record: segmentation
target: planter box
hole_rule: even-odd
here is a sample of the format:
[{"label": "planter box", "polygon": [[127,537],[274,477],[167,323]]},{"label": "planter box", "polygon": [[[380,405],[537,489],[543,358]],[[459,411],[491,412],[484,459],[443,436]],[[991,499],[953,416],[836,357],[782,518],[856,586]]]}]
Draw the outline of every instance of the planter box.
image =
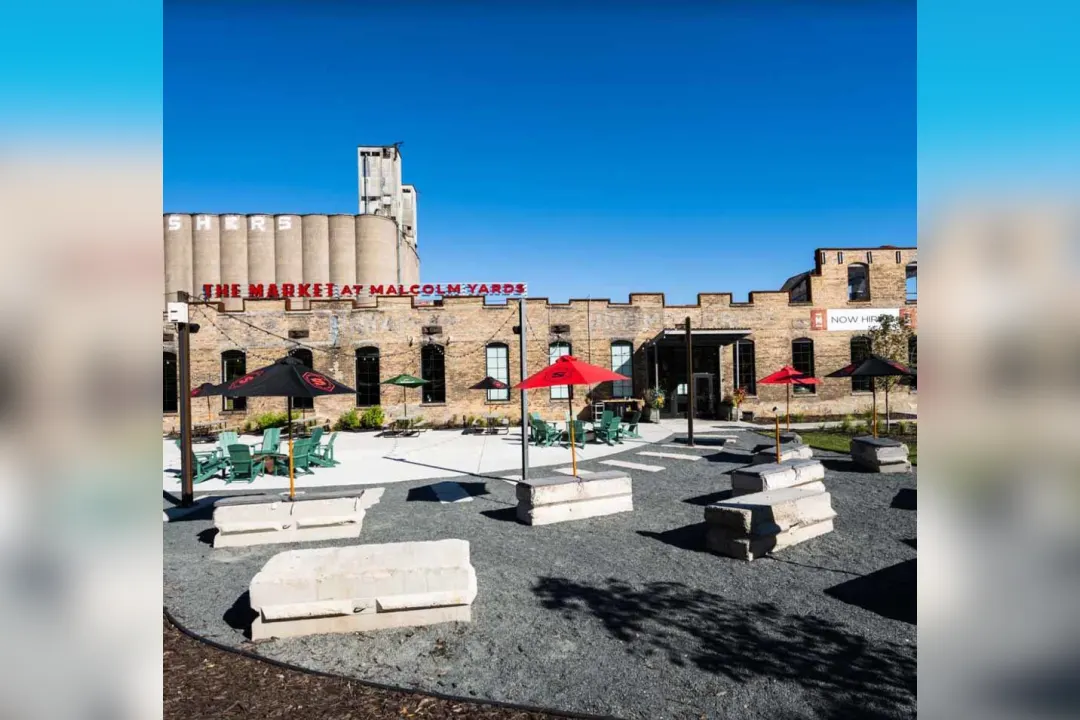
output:
[{"label": "planter box", "polygon": [[823,490],[811,490],[800,488],[787,488],[747,495],[705,507],[706,536],[705,543],[708,550],[734,558],[749,561],[768,553],[778,551],[832,531],[835,514],[831,506],[831,495]]},{"label": "planter box", "polygon": [[343,633],[471,620],[471,604],[477,593],[476,574],[470,562],[469,543],[463,540],[451,539],[431,542],[413,542],[295,550],[273,556],[252,580],[250,586],[251,607],[258,614],[251,627],[252,640],[331,633]]},{"label": "planter box", "polygon": [[366,510],[381,500],[385,488],[370,488],[349,492],[346,496],[330,497],[310,496],[292,501],[272,496],[244,496],[219,500],[215,505],[213,520],[217,533],[214,538],[214,548],[250,546],[281,543],[306,542],[359,537]]},{"label": "planter box", "polygon": [[596,472],[583,478],[563,476],[531,479],[517,482],[517,517],[519,521],[531,525],[541,525],[631,511],[633,510],[632,483],[629,475],[619,471]]}]

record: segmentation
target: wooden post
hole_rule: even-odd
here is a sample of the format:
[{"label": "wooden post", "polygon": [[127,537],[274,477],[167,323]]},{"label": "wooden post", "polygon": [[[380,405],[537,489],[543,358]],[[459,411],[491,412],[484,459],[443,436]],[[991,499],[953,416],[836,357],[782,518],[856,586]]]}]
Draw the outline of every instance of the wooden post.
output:
[{"label": "wooden post", "polygon": [[[529,424],[527,390],[521,389],[520,394],[522,445],[522,452],[521,456],[522,468],[522,479],[527,481],[528,477],[529,454]],[[519,297],[519,323],[520,335],[519,346],[521,382],[527,378],[527,348],[526,337],[527,333],[526,322],[526,297]]]},{"label": "wooden post", "polygon": [[292,406],[291,403],[291,397],[287,397],[287,421],[289,452],[289,497],[290,501],[295,500],[294,472],[293,451],[293,443],[291,415]]},{"label": "wooden post", "polygon": [[192,462],[193,458],[192,439],[190,360],[190,327],[188,322],[177,323],[178,328],[179,372],[179,399],[181,442],[181,507],[189,507],[194,504],[193,491],[193,473]]},{"label": "wooden post", "polygon": [[694,445],[693,423],[695,406],[694,399],[693,372],[692,340],[691,329],[691,320],[689,316],[685,320],[685,342],[687,358],[687,389],[688,399],[687,410],[688,432],[688,446],[693,447]]}]

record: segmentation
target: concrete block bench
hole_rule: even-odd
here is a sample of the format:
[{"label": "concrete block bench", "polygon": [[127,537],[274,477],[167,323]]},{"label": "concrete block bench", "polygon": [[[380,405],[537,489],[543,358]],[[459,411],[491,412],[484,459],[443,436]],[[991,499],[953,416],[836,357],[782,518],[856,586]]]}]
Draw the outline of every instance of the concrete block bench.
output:
[{"label": "concrete block bench", "polygon": [[619,471],[607,471],[590,474],[584,478],[562,476],[554,477],[532,478],[517,483],[517,517],[519,521],[531,525],[540,525],[606,515],[633,510],[631,476]]},{"label": "concrete block bench", "polygon": [[437,541],[362,545],[285,551],[272,557],[252,579],[249,590],[251,607],[258,614],[251,624],[252,640],[332,633],[343,633],[425,625],[447,622],[467,622],[471,620],[471,604],[477,593],[476,575],[470,561],[469,542],[462,540],[449,539]]},{"label": "concrete block bench", "polygon": [[908,459],[909,451],[907,445],[893,439],[866,436],[853,438],[850,445],[850,453],[853,460],[861,468],[875,472],[886,473],[895,473],[910,472],[912,466]]},{"label": "concrete block bench", "polygon": [[706,535],[705,544],[709,551],[747,561],[786,548],[832,531],[835,514],[831,506],[831,495],[823,490],[810,490],[799,488],[785,488],[742,496],[710,505],[705,508]]},{"label": "concrete block bench", "polygon": [[244,496],[219,500],[215,504],[213,520],[217,533],[214,538],[214,548],[295,542],[306,542],[359,537],[366,510],[381,500],[385,488],[369,488],[359,491],[352,491],[340,497],[310,496],[292,501],[274,496]]},{"label": "concrete block bench", "polygon": [[[780,462],[795,460],[808,459],[813,457],[813,450],[808,446],[800,444],[781,444],[780,448],[781,452],[780,458]],[[766,446],[758,446],[752,460],[752,464],[759,464],[776,463],[777,461],[775,444]]]},{"label": "concrete block bench", "polygon": [[730,473],[732,483],[733,495],[737,496],[791,487],[812,490],[824,490],[824,467],[819,460],[796,459],[778,463],[768,463],[752,465],[734,470]]}]

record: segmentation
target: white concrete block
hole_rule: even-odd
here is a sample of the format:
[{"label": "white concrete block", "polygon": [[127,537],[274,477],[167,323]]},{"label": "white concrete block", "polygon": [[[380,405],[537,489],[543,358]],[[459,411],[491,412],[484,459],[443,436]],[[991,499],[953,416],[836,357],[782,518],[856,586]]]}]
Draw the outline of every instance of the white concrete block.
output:
[{"label": "white concrete block", "polygon": [[296,550],[280,553],[271,558],[253,579],[250,586],[251,606],[258,615],[252,626],[253,639],[339,632],[348,632],[471,620],[470,606],[477,592],[475,572],[470,562],[468,541],[452,539],[430,542],[399,543]]},{"label": "white concrete block", "polygon": [[[803,445],[781,445],[780,462],[802,459],[811,459],[813,456],[813,451],[809,446]],[[752,460],[752,464],[761,464],[776,463],[776,453],[775,446],[757,451]]]},{"label": "white concrete block", "polygon": [[752,465],[731,471],[733,494],[740,495],[791,487],[799,487],[814,483],[820,484],[824,477],[824,467],[818,460],[790,460],[779,464],[773,463]]},{"label": "white concrete block", "polygon": [[215,507],[213,515],[214,525],[217,530],[214,540],[215,548],[298,542],[306,542],[359,537],[366,510],[380,500],[384,488],[375,488],[354,493],[352,497],[313,498],[294,501],[250,498],[230,504],[219,502]]},{"label": "white concrete block", "polygon": [[761,535],[739,536],[723,526],[708,526],[706,530],[706,546],[708,550],[738,559],[749,561],[767,554],[775,552],[825,534],[834,530],[832,519],[813,524],[800,526],[774,535]]},{"label": "white concrete block", "polygon": [[657,472],[666,469],[662,466],[658,466],[636,463],[628,461],[614,460],[603,460],[599,463],[610,466],[638,470],[649,472]]},{"label": "white concrete block", "polygon": [[706,524],[722,526],[742,535],[761,534],[775,534],[801,525],[812,524],[834,518],[835,514],[831,506],[831,496],[821,485],[821,489],[787,488],[747,495],[718,502],[706,507],[704,512]]},{"label": "white concrete block", "polygon": [[851,442],[850,451],[851,456],[855,463],[864,469],[881,473],[908,472],[912,469],[908,460],[909,450],[906,445],[896,440],[885,438],[874,438],[870,436],[853,438]]},{"label": "white concrete block", "polygon": [[520,521],[533,525],[538,525],[597,516],[632,510],[632,481],[628,474],[615,471],[606,471],[579,478],[571,477],[554,477],[532,478],[517,484],[517,516]]}]

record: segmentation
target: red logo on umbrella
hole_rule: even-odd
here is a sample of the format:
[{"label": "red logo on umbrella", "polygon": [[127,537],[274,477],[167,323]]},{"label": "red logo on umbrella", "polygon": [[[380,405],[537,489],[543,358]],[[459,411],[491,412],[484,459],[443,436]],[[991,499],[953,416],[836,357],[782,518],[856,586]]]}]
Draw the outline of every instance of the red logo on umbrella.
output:
[{"label": "red logo on umbrella", "polygon": [[314,372],[309,371],[304,373],[302,377],[306,383],[318,390],[325,392],[331,392],[335,389],[335,385],[326,377]]},{"label": "red logo on umbrella", "polygon": [[567,375],[567,371],[563,371],[555,371],[549,374],[552,379],[561,378]]},{"label": "red logo on umbrella", "polygon": [[257,370],[236,379],[229,385],[229,389],[235,389],[249,383],[262,374],[262,370]]}]

